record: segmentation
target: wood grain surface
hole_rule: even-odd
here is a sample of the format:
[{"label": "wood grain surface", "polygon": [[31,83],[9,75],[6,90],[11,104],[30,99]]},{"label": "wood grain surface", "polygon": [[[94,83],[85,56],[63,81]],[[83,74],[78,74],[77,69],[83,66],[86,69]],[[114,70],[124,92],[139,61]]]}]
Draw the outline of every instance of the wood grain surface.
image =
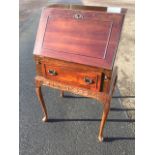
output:
[{"label": "wood grain surface", "polygon": [[105,11],[83,10],[74,9],[54,8],[50,7],[50,8],[43,9],[38,30],[36,42],[34,50],[34,54],[37,55],[49,57],[67,61],[72,62],[98,67],[109,69],[112,69],[120,37],[124,17],[124,13],[108,13]]}]

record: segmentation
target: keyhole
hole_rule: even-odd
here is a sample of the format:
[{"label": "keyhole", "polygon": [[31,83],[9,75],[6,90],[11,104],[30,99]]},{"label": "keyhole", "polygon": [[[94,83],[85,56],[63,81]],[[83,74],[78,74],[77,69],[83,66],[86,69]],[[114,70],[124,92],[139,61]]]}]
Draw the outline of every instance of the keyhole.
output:
[{"label": "keyhole", "polygon": [[76,19],[80,19],[84,17],[80,14],[75,14],[74,17]]}]

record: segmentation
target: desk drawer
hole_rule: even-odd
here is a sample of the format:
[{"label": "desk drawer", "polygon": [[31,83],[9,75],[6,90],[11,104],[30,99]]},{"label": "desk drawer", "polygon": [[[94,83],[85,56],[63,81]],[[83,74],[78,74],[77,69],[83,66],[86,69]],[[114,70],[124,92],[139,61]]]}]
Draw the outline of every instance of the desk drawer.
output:
[{"label": "desk drawer", "polygon": [[88,69],[89,70],[83,70],[79,68],[76,68],[74,69],[68,66],[69,67],[65,66],[58,65],[60,66],[55,65],[43,64],[43,73],[45,77],[45,78],[61,82],[67,84],[76,86],[93,90],[100,91],[101,79],[101,73],[95,72]]}]

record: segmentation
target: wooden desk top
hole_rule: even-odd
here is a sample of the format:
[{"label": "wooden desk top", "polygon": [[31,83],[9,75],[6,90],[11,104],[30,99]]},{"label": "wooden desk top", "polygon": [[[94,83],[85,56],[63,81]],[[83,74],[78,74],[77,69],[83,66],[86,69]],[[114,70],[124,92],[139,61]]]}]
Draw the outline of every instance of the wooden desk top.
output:
[{"label": "wooden desk top", "polygon": [[120,37],[123,21],[125,13],[125,9],[101,7],[78,6],[72,5],[53,5],[43,9],[39,25],[35,46],[34,50],[34,54],[43,57],[48,57],[61,60],[97,67],[109,69],[112,69],[114,62]]}]

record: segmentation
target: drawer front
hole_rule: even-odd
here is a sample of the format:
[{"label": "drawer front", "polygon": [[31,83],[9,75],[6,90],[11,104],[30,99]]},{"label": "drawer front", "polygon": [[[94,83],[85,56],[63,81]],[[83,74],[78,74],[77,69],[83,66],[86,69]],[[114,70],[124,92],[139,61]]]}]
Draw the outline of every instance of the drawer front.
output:
[{"label": "drawer front", "polygon": [[43,70],[44,77],[48,79],[57,81],[62,82],[62,83],[76,86],[93,90],[98,91],[100,91],[101,79],[101,73],[96,72],[88,70],[83,70],[78,68],[76,69],[71,68],[68,66],[69,67],[63,66],[51,65],[47,64],[43,64],[42,68]]}]

